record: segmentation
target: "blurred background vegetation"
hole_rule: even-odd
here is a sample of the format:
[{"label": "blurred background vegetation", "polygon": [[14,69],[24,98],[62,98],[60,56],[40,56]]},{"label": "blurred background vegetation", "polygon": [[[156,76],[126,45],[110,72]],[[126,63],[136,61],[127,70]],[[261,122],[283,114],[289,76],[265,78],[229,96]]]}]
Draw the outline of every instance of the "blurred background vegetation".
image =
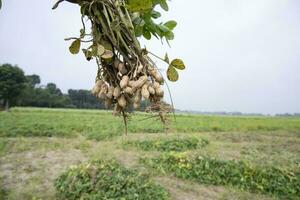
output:
[{"label": "blurred background vegetation", "polygon": [[[0,66],[0,109],[7,109],[14,106],[31,107],[63,108],[93,109],[106,109],[103,102],[100,101],[95,97],[91,94],[90,90],[80,89],[69,89],[65,95],[58,86],[54,83],[48,83],[45,85],[41,85],[41,77],[35,74],[29,75],[25,75],[22,69],[17,66],[14,66],[10,64],[4,64]],[[146,108],[147,102],[143,102],[141,106],[142,111]]]}]

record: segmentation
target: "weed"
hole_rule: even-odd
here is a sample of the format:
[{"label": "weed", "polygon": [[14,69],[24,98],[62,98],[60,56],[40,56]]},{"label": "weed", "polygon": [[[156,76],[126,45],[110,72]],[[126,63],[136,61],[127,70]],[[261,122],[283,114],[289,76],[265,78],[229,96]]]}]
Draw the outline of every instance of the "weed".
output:
[{"label": "weed", "polygon": [[105,161],[95,161],[90,163],[72,167],[64,173],[56,180],[55,185],[57,192],[57,199],[68,199],[121,199],[134,200],[138,199],[143,200],[148,200],[157,199],[164,200],[169,199],[168,194],[161,186],[155,184],[145,175],[139,174],[138,172],[126,169],[113,160],[107,160]]},{"label": "weed", "polygon": [[209,141],[205,139],[199,139],[195,137],[186,137],[184,138],[174,138],[159,140],[149,140],[139,141],[141,140],[133,141],[129,141],[125,143],[124,144],[125,147],[133,147],[146,151],[183,151],[200,148],[205,146],[209,144]]},{"label": "weed", "polygon": [[146,159],[142,159],[142,162],[154,168],[164,172],[169,172],[180,178],[194,180],[200,183],[218,185],[225,185],[234,186],[244,190],[261,193],[270,193],[278,196],[285,197],[285,199],[292,199],[300,196],[300,171],[293,171],[285,169],[286,170],[274,167],[255,167],[243,161],[234,161],[236,160],[226,161],[219,160],[210,157],[197,154],[175,153],[168,153],[155,158]]}]

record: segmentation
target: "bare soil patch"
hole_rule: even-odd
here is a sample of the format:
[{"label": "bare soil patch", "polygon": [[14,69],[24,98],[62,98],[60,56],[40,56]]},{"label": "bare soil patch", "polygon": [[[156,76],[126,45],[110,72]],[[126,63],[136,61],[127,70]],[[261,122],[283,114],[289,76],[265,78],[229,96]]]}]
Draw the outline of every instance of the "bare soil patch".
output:
[{"label": "bare soil patch", "polygon": [[79,163],[88,160],[79,150],[70,150],[68,151],[50,151],[42,153],[35,151],[29,151],[21,153],[13,153],[6,156],[0,158],[0,175],[3,189],[7,191],[13,191],[11,194],[8,192],[8,199],[31,199],[34,197],[39,197],[39,193],[44,198],[53,199],[53,195],[55,194],[53,185],[54,181],[59,175],[62,171],[71,165],[79,164]]}]

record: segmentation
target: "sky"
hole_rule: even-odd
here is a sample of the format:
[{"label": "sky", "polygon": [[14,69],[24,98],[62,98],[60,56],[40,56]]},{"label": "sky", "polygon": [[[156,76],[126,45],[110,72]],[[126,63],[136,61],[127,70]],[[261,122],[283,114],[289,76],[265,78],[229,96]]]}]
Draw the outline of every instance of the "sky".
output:
[{"label": "sky", "polygon": [[[146,45],[149,50],[163,56],[167,51],[170,58],[182,58],[188,68],[180,73],[180,80],[175,83],[169,83],[176,108],[184,110],[211,111],[238,111],[248,113],[262,113],[267,114],[300,112],[300,0],[191,0],[187,1],[177,0],[171,0],[169,13],[163,12],[162,21],[176,20],[178,25],[175,31],[175,40],[171,42],[171,48],[157,40],[147,41],[141,40],[142,46]],[[68,37],[78,36],[81,25],[79,7],[69,3],[63,3],[55,10],[50,10],[55,0],[2,0],[3,6],[0,12],[0,63],[8,63],[15,64],[22,68],[26,74],[39,74],[43,84],[53,82],[66,93],[68,89],[91,89],[94,83],[97,69],[95,62],[87,62],[82,53],[74,56],[68,52],[69,43],[63,40]],[[159,68],[165,73],[167,67],[158,61]]]}]

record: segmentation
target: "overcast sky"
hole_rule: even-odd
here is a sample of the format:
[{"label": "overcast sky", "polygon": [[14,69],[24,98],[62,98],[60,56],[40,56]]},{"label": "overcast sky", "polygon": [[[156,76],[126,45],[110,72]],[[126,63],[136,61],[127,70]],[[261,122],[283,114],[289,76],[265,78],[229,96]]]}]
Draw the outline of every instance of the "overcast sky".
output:
[{"label": "overcast sky", "polygon": [[[300,112],[300,0],[294,0],[173,0],[170,4],[170,12],[164,14],[164,19],[175,19],[179,24],[175,32],[175,40],[171,42],[172,49],[166,45],[162,46],[160,41],[142,42],[147,45],[148,49],[162,56],[168,51],[171,58],[179,57],[184,59],[188,69],[180,74],[180,80],[176,83],[169,83],[171,88],[175,106],[180,109],[206,111],[232,111],[269,113]],[[70,88],[79,89],[91,89],[96,75],[96,66],[94,62],[87,62],[82,54],[75,56],[71,55],[68,51],[69,42],[65,42],[64,38],[78,35],[81,27],[79,7],[68,3],[63,3],[54,11],[50,10],[55,0],[3,0],[3,6],[0,12],[0,63],[10,63],[19,65],[27,74],[39,74],[43,83],[53,82],[65,92]],[[167,69],[163,65],[158,68]]]}]

